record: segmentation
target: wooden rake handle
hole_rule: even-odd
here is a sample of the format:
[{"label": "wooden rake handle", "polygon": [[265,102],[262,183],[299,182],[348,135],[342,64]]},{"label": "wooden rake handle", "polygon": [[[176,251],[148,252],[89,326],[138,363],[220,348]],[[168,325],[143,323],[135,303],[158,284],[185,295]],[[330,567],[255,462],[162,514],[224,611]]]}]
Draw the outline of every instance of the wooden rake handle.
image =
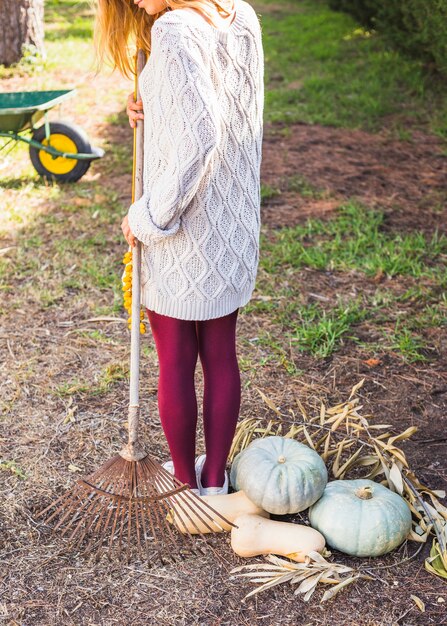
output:
[{"label": "wooden rake handle", "polygon": [[[139,373],[140,351],[140,324],[141,294],[140,290],[141,282],[141,243],[138,239],[132,250],[132,296],[130,374],[130,390],[128,424],[129,437],[128,443],[119,454],[128,461],[138,461],[145,457],[146,453],[138,440],[138,431],[140,411],[139,400]],[[144,119],[138,119],[134,131],[133,154],[132,202],[137,200],[143,195],[143,169],[144,147]],[[139,49],[136,58],[135,91],[135,100],[141,99],[138,81],[140,74],[146,63],[146,56],[143,50]]]}]

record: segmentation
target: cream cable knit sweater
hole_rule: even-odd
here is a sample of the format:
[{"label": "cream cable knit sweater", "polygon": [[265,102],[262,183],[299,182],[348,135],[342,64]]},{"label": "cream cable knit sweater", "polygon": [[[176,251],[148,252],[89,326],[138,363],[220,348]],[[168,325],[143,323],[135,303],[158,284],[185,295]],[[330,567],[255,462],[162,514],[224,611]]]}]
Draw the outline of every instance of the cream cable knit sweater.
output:
[{"label": "cream cable knit sweater", "polygon": [[145,118],[143,196],[130,206],[128,216],[131,231],[142,243],[142,274],[141,301],[144,306],[161,314],[185,320],[205,320],[226,315],[248,302],[254,289],[259,257],[260,205],[260,172],[263,125],[264,85],[264,61],[260,24],[254,9],[245,0],[236,0],[236,17],[226,30],[217,29],[195,13],[180,9],[168,11],[155,21],[151,31],[152,51],[140,77],[140,89]]}]

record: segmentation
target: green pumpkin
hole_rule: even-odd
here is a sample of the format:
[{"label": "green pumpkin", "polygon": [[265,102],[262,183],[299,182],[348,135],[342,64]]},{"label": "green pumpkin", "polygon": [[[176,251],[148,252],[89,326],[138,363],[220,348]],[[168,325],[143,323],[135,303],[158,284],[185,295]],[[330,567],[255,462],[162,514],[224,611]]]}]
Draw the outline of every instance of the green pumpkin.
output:
[{"label": "green pumpkin", "polygon": [[324,462],[320,456],[309,447],[292,439],[276,436],[256,439],[244,450],[235,457],[231,470],[230,479],[236,490],[243,490],[249,499],[258,506],[270,513],[278,515],[290,514],[305,510],[312,504],[318,500],[323,492],[328,479],[327,470]]},{"label": "green pumpkin", "polygon": [[401,496],[382,485],[367,479],[358,479],[354,480],[336,480],[328,483],[321,498],[309,510],[310,525],[323,534],[329,545],[344,553],[354,556],[377,556],[390,552],[403,542],[411,529],[411,512],[408,505]]},{"label": "green pumpkin", "polygon": [[237,477],[237,472],[240,459],[242,458],[245,451],[245,450],[237,454],[232,463],[230,471],[230,482],[236,491],[240,491],[241,490],[241,486],[239,484]]}]

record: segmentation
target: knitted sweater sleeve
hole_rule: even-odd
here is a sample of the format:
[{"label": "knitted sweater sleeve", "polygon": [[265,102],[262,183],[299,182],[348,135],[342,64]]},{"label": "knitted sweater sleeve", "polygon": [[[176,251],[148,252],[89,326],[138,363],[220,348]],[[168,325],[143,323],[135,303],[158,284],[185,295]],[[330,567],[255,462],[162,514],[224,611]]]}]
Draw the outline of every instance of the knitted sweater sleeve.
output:
[{"label": "knitted sweater sleeve", "polygon": [[[182,214],[196,193],[215,149],[219,142],[219,124],[214,103],[216,98],[211,79],[204,66],[200,52],[188,48],[188,44],[179,28],[168,22],[162,22],[158,19],[151,30],[153,62],[151,76],[151,107],[160,112],[161,124],[153,129],[152,136],[160,150],[148,153],[145,144],[145,158],[152,158],[153,153],[161,157],[162,167],[150,188],[146,187],[140,199],[131,204],[128,214],[129,225],[132,232],[143,244],[149,245],[151,241],[158,240],[175,234],[179,228]],[[145,117],[145,124],[151,124],[152,120]]]}]

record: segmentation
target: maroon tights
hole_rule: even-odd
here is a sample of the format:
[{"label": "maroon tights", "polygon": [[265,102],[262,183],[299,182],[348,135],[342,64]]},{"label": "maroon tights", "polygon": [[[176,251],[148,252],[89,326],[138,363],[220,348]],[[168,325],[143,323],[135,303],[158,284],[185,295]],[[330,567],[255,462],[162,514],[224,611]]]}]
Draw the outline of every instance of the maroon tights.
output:
[{"label": "maroon tights", "polygon": [[188,321],[165,316],[146,309],[157,350],[159,363],[158,404],[161,424],[167,440],[174,465],[176,478],[193,488],[197,488],[195,469],[196,426],[198,410],[194,379],[197,358],[200,357],[204,378],[203,418],[206,458],[201,475],[202,487],[223,486],[225,467],[235,430],[239,412],[241,395],[241,383],[236,351],[236,325],[238,310],[224,317],[202,321]]}]

